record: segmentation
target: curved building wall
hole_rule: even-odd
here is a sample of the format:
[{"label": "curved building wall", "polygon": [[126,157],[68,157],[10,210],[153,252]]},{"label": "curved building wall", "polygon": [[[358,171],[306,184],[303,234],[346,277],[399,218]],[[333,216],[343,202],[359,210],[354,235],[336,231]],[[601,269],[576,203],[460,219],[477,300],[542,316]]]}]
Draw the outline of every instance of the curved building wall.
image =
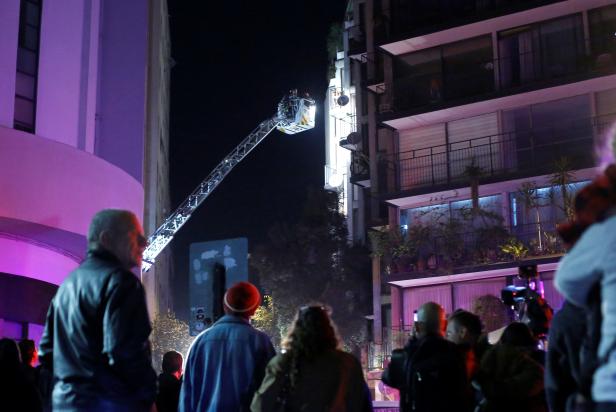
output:
[{"label": "curved building wall", "polygon": [[105,208],[122,208],[132,210],[138,217],[143,215],[143,189],[140,183],[124,171],[102,159],[68,145],[12,129],[0,127],[0,163],[2,171],[0,175],[0,188],[4,199],[0,204],[0,217],[25,221],[47,226],[74,233],[85,235],[92,216],[99,210]]}]

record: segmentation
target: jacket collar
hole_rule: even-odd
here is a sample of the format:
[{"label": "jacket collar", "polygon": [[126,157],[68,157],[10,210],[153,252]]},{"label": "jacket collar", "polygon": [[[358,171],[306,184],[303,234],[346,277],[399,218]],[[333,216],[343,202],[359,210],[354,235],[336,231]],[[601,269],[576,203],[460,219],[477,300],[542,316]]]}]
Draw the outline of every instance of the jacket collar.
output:
[{"label": "jacket collar", "polygon": [[115,255],[108,251],[103,249],[98,249],[94,250],[88,250],[87,255],[87,259],[95,258],[99,259],[121,266],[121,262],[120,261]]},{"label": "jacket collar", "polygon": [[234,315],[227,314],[223,316],[219,319],[219,320],[215,322],[215,324],[224,323],[237,323],[250,324],[249,320],[243,317]]}]

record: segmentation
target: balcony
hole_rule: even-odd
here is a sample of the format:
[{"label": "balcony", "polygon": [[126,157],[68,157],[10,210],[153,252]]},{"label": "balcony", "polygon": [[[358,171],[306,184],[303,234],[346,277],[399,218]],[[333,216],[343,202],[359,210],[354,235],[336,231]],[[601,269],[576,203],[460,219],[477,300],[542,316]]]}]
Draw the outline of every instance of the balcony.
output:
[{"label": "balcony", "polygon": [[366,51],[366,44],[365,27],[359,24],[347,28],[349,36],[349,47],[348,54],[351,56],[355,55],[359,55]]},{"label": "balcony", "polygon": [[[580,45],[583,41],[578,41],[574,44],[565,44],[560,46],[557,53],[552,49],[542,49],[502,56],[497,59],[464,59],[459,56],[452,62],[436,60],[430,63],[431,71],[418,70],[414,73],[401,75],[413,71],[415,67],[406,65],[401,60],[395,61],[395,77],[393,83],[393,103],[390,113],[380,117],[381,122],[410,115],[507,95],[515,94],[616,73],[616,52],[587,54]],[[597,38],[590,41],[598,42]]]},{"label": "balcony", "polygon": [[554,3],[563,0],[458,0],[454,1],[434,0],[428,1],[406,0],[393,0],[389,9],[382,12],[375,11],[375,39],[378,45],[384,44],[439,31],[492,18]]},{"label": "balcony", "polygon": [[614,119],[614,115],[607,116],[567,120],[541,128],[522,130],[488,136],[483,136],[453,143],[382,156],[379,160],[379,177],[383,191],[381,195],[387,198],[433,192],[446,189],[468,186],[472,178],[477,178],[481,183],[485,183],[554,173],[555,162],[566,157],[572,170],[595,166],[594,149]]},{"label": "balcony", "polygon": [[352,151],[351,154],[351,162],[350,167],[351,175],[350,179],[351,183],[356,183],[361,181],[370,180],[369,158],[361,151]]},{"label": "balcony", "polygon": [[[519,265],[523,262],[528,263],[543,263],[557,261],[566,250],[556,231],[556,221],[545,221],[531,217],[524,223],[519,223],[509,228],[503,224],[503,218],[495,213],[480,209],[474,210],[467,208],[465,217],[449,218],[437,218],[432,221],[412,224],[409,229],[400,231],[395,229],[371,235],[372,243],[379,245],[373,248],[374,253],[382,257],[383,278],[387,281],[424,278],[505,268]],[[563,213],[557,213],[560,222],[565,219]],[[538,213],[545,213],[543,204]]]},{"label": "balcony", "polygon": [[384,92],[384,78],[383,57],[382,53],[372,52],[374,53],[365,53],[361,55],[362,71],[362,78],[368,89],[380,94]]}]

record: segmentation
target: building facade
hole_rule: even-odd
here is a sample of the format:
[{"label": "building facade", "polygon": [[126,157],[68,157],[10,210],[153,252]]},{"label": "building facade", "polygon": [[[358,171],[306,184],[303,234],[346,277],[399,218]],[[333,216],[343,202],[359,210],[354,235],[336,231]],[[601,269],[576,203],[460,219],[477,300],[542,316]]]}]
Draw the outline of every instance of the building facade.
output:
[{"label": "building facade", "polygon": [[[7,0],[0,3],[0,172],[0,336],[39,339],[48,305],[58,285],[85,256],[87,227],[93,215],[102,208],[128,208],[143,220],[146,234],[151,233],[168,206],[168,120],[169,39],[165,1],[75,0]],[[163,264],[145,276],[144,280],[152,313],[158,310],[158,301],[170,303],[159,295],[168,289],[169,268]]]},{"label": "building facade", "polygon": [[[373,249],[382,257],[373,259],[373,339],[371,367],[379,368],[399,336],[412,327],[414,310],[426,300],[436,300],[449,312],[459,308],[471,309],[476,298],[485,295],[499,296],[503,287],[520,282],[515,277],[521,264],[537,264],[543,293],[554,308],[562,302],[552,283],[555,267],[564,250],[555,232],[555,225],[570,213],[572,195],[595,175],[602,155],[611,153],[610,130],[616,111],[616,2],[599,0],[535,1],[477,1],[351,0],[345,21],[352,84],[355,88],[357,129],[362,141],[351,153],[350,181],[364,190],[363,214],[366,227],[373,232]],[[353,159],[365,159],[363,168],[353,168]]]}]

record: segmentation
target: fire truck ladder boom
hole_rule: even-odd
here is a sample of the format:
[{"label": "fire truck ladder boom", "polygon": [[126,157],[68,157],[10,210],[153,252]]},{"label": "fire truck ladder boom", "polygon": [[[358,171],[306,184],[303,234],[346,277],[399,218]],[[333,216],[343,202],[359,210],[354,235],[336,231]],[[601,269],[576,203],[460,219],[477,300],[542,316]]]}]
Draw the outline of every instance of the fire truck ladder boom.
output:
[{"label": "fire truck ladder boom", "polygon": [[226,156],[198,186],[162,224],[148,239],[148,244],[142,255],[142,273],[147,271],[154,263],[156,258],[171,241],[179,229],[186,223],[193,213],[221,182],[234,167],[241,161],[262,141],[276,128],[286,134],[295,134],[313,128],[315,123],[315,101],[306,97],[298,97],[296,91],[292,91],[289,95],[282,99],[278,106],[277,113],[270,119],[264,121],[257,127],[235,148]]}]

